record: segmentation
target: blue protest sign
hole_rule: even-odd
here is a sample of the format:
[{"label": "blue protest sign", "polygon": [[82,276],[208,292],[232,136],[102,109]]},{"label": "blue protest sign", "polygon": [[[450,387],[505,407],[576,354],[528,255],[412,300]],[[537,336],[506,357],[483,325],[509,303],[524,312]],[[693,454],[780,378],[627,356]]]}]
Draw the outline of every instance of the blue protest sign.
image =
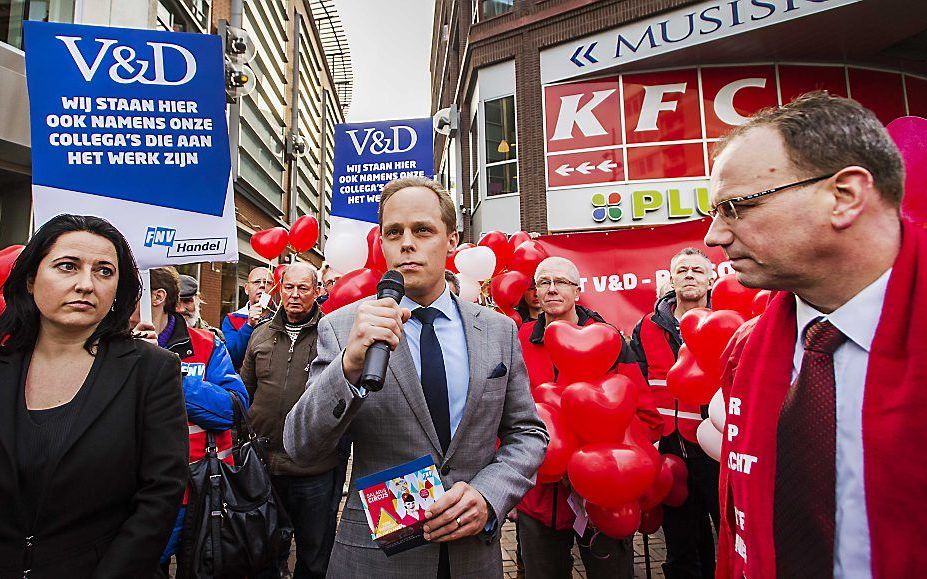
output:
[{"label": "blue protest sign", "polygon": [[391,180],[406,176],[420,175],[431,178],[434,173],[432,120],[428,118],[364,123],[340,124],[335,126],[335,145],[332,204],[331,215],[376,223],[381,189]]},{"label": "blue protest sign", "polygon": [[25,25],[26,67],[31,116],[33,185],[89,194],[215,216],[224,215],[230,170],[229,146],[225,110],[223,51],[220,38],[214,35],[180,33],[26,21]]}]

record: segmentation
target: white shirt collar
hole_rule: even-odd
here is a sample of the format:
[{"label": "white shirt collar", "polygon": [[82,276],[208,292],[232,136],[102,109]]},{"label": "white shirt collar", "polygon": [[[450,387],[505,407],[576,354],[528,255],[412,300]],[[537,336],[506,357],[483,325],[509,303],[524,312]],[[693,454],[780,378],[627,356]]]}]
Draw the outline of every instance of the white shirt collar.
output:
[{"label": "white shirt collar", "polygon": [[842,306],[838,308],[828,315],[823,314],[815,308],[796,296],[796,318],[799,342],[801,343],[806,326],[817,318],[824,317],[851,340],[867,352],[869,352],[878,325],[884,302],[887,285],[892,269],[890,268],[885,273]]},{"label": "white shirt collar", "polygon": [[[438,309],[447,319],[454,320],[456,307],[450,294],[449,288],[445,282],[445,289],[439,297],[429,306]],[[425,307],[419,304],[407,296],[403,296],[399,306],[413,311],[418,308]]]}]

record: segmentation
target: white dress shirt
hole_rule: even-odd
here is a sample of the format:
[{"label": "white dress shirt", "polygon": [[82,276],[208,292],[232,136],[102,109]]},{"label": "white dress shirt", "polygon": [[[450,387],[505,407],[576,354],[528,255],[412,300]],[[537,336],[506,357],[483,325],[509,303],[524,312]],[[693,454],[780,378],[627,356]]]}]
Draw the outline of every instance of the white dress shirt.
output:
[{"label": "white dress shirt", "polygon": [[879,278],[831,314],[825,315],[797,297],[796,317],[798,332],[793,361],[792,381],[798,376],[804,351],[803,336],[808,325],[819,318],[827,319],[848,338],[834,353],[834,363],[836,390],[836,516],[834,576],[838,578],[871,578],[871,552],[864,483],[864,458],[862,434],[862,412],[865,383],[870,348],[879,322],[891,268]]}]

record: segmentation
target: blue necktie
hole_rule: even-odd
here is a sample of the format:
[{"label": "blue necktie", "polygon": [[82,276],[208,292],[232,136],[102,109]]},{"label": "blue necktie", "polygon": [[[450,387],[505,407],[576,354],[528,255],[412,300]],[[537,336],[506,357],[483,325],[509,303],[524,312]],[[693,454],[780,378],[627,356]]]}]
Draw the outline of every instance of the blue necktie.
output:
[{"label": "blue necktie", "polygon": [[423,391],[429,411],[443,451],[446,452],[451,438],[449,405],[447,381],[442,352],[434,326],[435,318],[442,313],[438,309],[430,307],[425,307],[412,310],[412,315],[422,323],[420,342],[421,380]]}]

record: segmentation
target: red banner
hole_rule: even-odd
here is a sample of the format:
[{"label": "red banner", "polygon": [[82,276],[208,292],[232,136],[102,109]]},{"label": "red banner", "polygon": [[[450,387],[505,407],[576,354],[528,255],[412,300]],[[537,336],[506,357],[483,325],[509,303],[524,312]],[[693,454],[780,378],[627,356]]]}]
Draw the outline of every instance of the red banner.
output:
[{"label": "red banner", "polygon": [[686,247],[695,247],[704,251],[716,266],[720,276],[733,272],[720,249],[706,247],[702,242],[711,220],[703,219],[664,226],[603,232],[551,235],[538,238],[551,256],[562,256],[574,262],[580,271],[581,281],[581,294],[580,303],[594,310],[629,336],[634,326],[645,313],[652,311],[657,298],[657,288],[662,280],[668,280],[670,260],[677,252]]}]

